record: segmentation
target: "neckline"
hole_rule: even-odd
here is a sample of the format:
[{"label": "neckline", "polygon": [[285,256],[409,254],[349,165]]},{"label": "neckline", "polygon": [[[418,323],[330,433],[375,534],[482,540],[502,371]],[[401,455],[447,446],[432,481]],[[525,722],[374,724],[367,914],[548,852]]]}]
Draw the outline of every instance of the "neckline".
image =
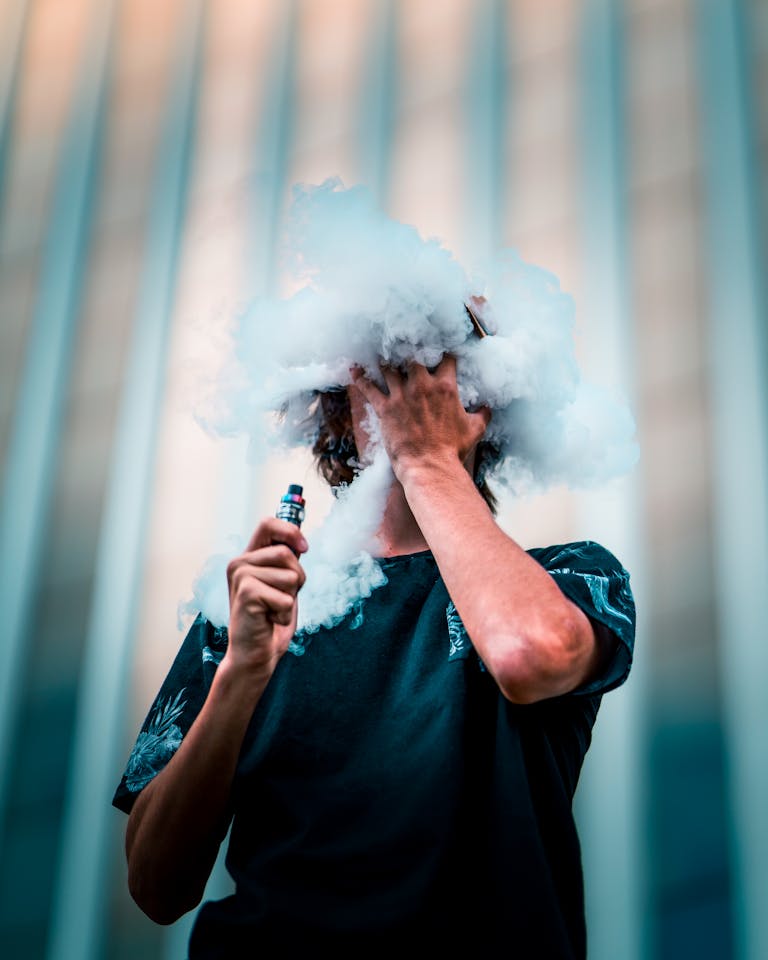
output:
[{"label": "neckline", "polygon": [[416,552],[385,557],[375,557],[376,562],[380,564],[390,564],[414,559],[424,557],[432,558],[432,553],[430,549],[419,551]]}]

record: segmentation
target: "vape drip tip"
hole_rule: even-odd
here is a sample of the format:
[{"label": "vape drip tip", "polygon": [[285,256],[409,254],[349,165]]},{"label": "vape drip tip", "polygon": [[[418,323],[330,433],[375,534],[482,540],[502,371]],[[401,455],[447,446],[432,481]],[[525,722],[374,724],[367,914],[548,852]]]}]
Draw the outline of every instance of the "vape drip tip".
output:
[{"label": "vape drip tip", "polygon": [[294,524],[298,527],[300,527],[305,515],[305,501],[302,496],[303,490],[302,486],[294,484],[290,484],[286,493],[281,498],[276,514],[277,518]]}]

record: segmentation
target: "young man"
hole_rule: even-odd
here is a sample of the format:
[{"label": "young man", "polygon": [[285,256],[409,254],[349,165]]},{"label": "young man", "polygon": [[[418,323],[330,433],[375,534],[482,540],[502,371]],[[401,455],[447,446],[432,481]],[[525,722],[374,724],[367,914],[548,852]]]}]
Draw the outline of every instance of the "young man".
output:
[{"label": "young man", "polygon": [[114,800],[129,816],[126,840],[130,891],[143,910],[158,923],[170,923],[199,903],[222,838],[233,821],[227,865],[237,884],[234,897],[202,907],[190,943],[190,959],[284,955],[323,945],[341,954],[376,955],[400,946],[496,951],[520,958],[579,958],[586,953],[580,853],[570,805],[602,694],[623,682],[629,672],[634,634],[634,608],[626,572],[610,553],[591,541],[526,552],[499,528],[476,483],[475,456],[491,415],[486,409],[467,413],[457,395],[455,360],[447,355],[437,368],[382,369],[386,392],[356,370],[348,393],[354,445],[362,456],[369,441],[363,425],[367,402],[377,414],[395,478],[376,542],[387,582],[334,628],[314,634],[300,657],[286,654],[295,629],[306,541],[296,526],[270,518],[259,523],[245,551],[229,564],[230,619],[227,630],[217,630],[198,616],[154,704]]}]

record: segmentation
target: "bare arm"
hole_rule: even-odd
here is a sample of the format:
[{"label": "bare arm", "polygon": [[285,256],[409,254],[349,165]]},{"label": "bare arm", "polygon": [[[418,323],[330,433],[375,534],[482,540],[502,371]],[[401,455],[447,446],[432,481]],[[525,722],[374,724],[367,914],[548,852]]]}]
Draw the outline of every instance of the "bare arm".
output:
[{"label": "bare arm", "polygon": [[467,472],[458,461],[452,465],[429,465],[404,472],[402,480],[409,505],[432,550],[451,597],[480,656],[506,697],[515,703],[528,703],[569,692],[592,676],[601,665],[606,637],[599,642],[585,613],[562,593],[552,577],[518,544],[498,527]]},{"label": "bare arm", "polygon": [[[258,526],[245,552],[228,565],[230,597],[229,644],[202,709],[174,756],[137,798],[127,823],[126,840],[129,890],[139,906],[157,923],[171,923],[199,903],[231,816],[231,787],[245,732],[256,707],[295,630],[297,611],[296,597],[305,577],[292,550],[303,552],[308,546],[296,527],[283,521],[267,519]],[[277,540],[288,546],[272,545]]]},{"label": "bare arm", "polygon": [[230,819],[230,791],[240,749],[247,725],[269,678],[249,675],[226,662],[226,657],[219,667],[204,706],[173,757],[137,798],[129,818],[126,834],[129,889],[135,901],[157,923],[171,923],[199,903]]},{"label": "bare arm", "polygon": [[389,369],[382,370],[389,393],[385,394],[357,371],[352,371],[357,386],[376,411],[395,475],[402,486],[412,513],[434,555],[447,588],[476,649],[505,696],[515,703],[529,703],[570,691],[593,675],[603,660],[605,640],[597,637],[587,616],[562,593],[552,578],[522,547],[500,529],[478,491],[466,467],[491,418],[488,409],[470,413],[462,409],[456,385],[455,359],[447,355],[432,375],[421,365],[411,364],[405,374]]}]

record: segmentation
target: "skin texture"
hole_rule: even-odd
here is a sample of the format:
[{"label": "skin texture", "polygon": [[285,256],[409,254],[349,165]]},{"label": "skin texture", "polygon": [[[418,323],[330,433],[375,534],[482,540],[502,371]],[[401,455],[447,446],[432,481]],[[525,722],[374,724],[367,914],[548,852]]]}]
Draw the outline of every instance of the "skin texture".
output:
[{"label": "skin texture", "polygon": [[295,525],[269,517],[258,525],[243,553],[231,561],[227,571],[230,601],[229,643],[204,706],[169,763],[139,794],[129,817],[126,834],[129,891],[147,916],[160,924],[170,924],[199,903],[231,818],[230,799],[231,785],[245,732],[254,710],[294,632],[297,614],[296,596],[305,576],[294,551],[300,555],[308,549],[306,540]]},{"label": "skin texture", "polygon": [[[395,478],[378,536],[380,555],[389,556],[431,549],[450,594],[477,651],[505,697],[520,705],[564,693],[588,679],[600,665],[603,646],[585,615],[562,594],[550,576],[497,525],[471,478],[473,453],[490,420],[490,411],[465,412],[458,397],[455,360],[448,355],[433,372],[413,363],[403,371],[383,368],[386,393],[355,369],[349,395],[356,440],[362,457],[368,442],[362,423],[369,402],[378,416]],[[230,603],[229,644],[204,706],[170,762],[138,796],[128,822],[126,841],[130,891],[142,910],[158,923],[170,923],[198,904],[231,817],[230,792],[243,737],[254,710],[295,630],[298,595],[305,579],[298,556],[309,548],[296,526],[268,517],[257,526],[244,552],[228,565]]]},{"label": "skin texture", "polygon": [[[389,499],[399,507],[386,515],[378,538],[387,554],[402,552],[403,543],[416,544],[421,537],[422,549],[431,548],[444,581],[474,645],[505,697],[520,705],[566,693],[590,678],[599,668],[605,654],[603,637],[598,638],[585,614],[562,593],[547,572],[498,526],[471,479],[471,455],[490,421],[490,411],[466,412],[458,397],[455,358],[447,355],[433,373],[414,363],[402,371],[381,367],[387,394],[357,369],[353,371],[354,389],[374,408],[397,483]],[[352,400],[353,424],[359,429],[360,403]]]}]

